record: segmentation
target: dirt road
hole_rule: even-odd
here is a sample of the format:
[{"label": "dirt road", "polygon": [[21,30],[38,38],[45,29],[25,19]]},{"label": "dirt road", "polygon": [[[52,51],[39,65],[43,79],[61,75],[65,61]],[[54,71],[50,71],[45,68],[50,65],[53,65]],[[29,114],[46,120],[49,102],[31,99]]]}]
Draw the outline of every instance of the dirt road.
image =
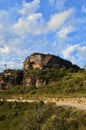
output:
[{"label": "dirt road", "polygon": [[[65,98],[61,99],[57,98],[52,98],[46,97],[48,98],[44,97],[39,97],[39,98],[34,100],[32,99],[22,99],[22,97],[18,98],[17,100],[17,98],[11,99],[7,99],[4,101],[11,102],[15,102],[13,101],[22,102],[34,102],[34,101],[38,102],[43,101],[45,103],[50,103],[48,102],[54,103],[58,106],[69,106],[74,107],[81,110],[86,110],[86,98]],[[3,101],[3,99],[0,99],[0,101]]]}]

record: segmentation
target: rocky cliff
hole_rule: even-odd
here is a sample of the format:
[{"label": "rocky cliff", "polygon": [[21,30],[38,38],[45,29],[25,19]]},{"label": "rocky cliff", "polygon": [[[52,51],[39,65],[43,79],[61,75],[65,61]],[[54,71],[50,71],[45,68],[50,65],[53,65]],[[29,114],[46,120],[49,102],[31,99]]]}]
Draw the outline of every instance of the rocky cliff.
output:
[{"label": "rocky cliff", "polygon": [[76,65],[74,65],[69,61],[65,60],[57,56],[49,54],[35,53],[31,55],[32,56],[27,57],[23,63],[24,70],[26,70],[26,71],[30,69],[39,68],[40,69],[45,68],[49,68],[53,67],[58,68],[64,68],[62,67],[69,69],[69,68],[73,68],[73,69],[77,70],[80,68]]},{"label": "rocky cliff", "polygon": [[[46,86],[52,79],[52,81],[55,80],[55,75],[54,73],[62,68],[66,69],[70,69],[70,68],[74,71],[76,71],[80,69],[77,65],[73,65],[70,61],[65,60],[57,56],[49,54],[36,53],[32,54],[33,55],[27,57],[23,63],[23,70],[5,70],[3,73],[3,79],[0,83],[0,88],[3,89],[7,89],[14,86],[22,84],[23,85],[27,87],[34,86],[37,88],[40,88]],[[57,81],[57,77],[56,75],[56,79]],[[52,70],[53,68],[54,70],[54,71]],[[57,73],[59,73],[58,71]]]},{"label": "rocky cliff", "polygon": [[[23,63],[24,75],[24,85],[27,86],[34,86],[38,88],[46,86],[51,79],[49,78],[52,77],[53,73],[52,74],[50,77],[49,75],[48,78],[45,78],[48,73],[46,70],[47,68],[49,72],[50,71],[51,71],[52,68],[57,69],[65,68],[66,69],[70,69],[70,68],[74,70],[72,71],[76,71],[80,69],[77,65],[73,65],[70,61],[65,60],[57,56],[49,54],[36,53],[32,54],[33,55],[27,57]],[[38,70],[38,71],[35,70],[39,69]],[[54,78],[55,80],[55,77]]]}]

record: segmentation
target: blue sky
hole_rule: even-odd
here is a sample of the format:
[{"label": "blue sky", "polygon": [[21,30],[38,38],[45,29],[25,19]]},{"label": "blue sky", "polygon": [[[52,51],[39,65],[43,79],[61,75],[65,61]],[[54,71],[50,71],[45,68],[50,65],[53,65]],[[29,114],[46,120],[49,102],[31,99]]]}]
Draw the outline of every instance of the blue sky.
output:
[{"label": "blue sky", "polygon": [[0,1],[0,71],[4,69],[4,64],[7,64],[7,67],[12,69],[16,68],[22,68],[22,64],[25,58],[31,54],[35,52],[49,53],[53,54],[58,55],[63,58],[69,60],[74,64],[76,64],[82,67],[86,64],[86,0],[34,0],[2,0],[4,1]]}]

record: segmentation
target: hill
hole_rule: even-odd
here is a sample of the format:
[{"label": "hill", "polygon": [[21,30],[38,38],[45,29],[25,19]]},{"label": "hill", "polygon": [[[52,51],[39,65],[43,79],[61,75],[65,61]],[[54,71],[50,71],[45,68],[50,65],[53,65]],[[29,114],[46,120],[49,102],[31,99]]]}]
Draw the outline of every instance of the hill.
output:
[{"label": "hill", "polygon": [[26,58],[23,64],[23,70],[5,70],[1,75],[0,82],[0,86],[1,90],[7,90],[5,91],[1,91],[1,93],[0,95],[18,95],[18,94],[22,95],[27,95],[28,97],[35,96],[43,95],[44,96],[69,96],[67,97],[72,96],[72,97],[77,96],[81,97],[84,96],[85,98],[86,94],[86,81],[85,83],[86,71],[82,69],[80,69],[77,65],[73,65],[70,61],[67,61],[57,56],[51,55],[49,54],[35,53],[30,56]]},{"label": "hill", "polygon": [[[5,69],[3,73],[0,73],[0,126],[0,130],[27,130],[25,129],[32,130],[82,130],[86,130],[86,113],[84,107],[85,109],[86,103],[86,70],[82,69],[80,69],[77,65],[73,65],[70,61],[67,61],[57,56],[46,54],[35,53],[30,56],[26,58],[23,64],[23,69],[21,70],[9,70],[11,69],[6,70]],[[72,108],[75,107],[77,108]]]},{"label": "hill", "polygon": [[[0,83],[0,88],[3,89],[7,89],[13,86],[23,84],[26,86],[34,85],[34,83],[36,87],[40,87],[45,86],[48,82],[49,79],[48,78],[45,80],[39,77],[42,77],[40,76],[46,77],[47,72],[46,69],[51,69],[52,72],[52,68],[57,71],[58,70],[62,68],[64,68],[68,70],[68,69],[72,69],[73,71],[77,71],[81,69],[76,65],[74,65],[69,61],[65,60],[57,56],[49,54],[35,53],[33,54],[31,56],[27,57],[23,63],[23,70],[9,70],[11,69],[5,70],[2,74],[2,79]],[[36,73],[36,69],[38,71],[39,69],[39,72]],[[32,77],[30,74],[30,73],[32,73]],[[28,74],[29,72],[29,77],[28,78]],[[33,74],[32,72],[33,70]]]}]

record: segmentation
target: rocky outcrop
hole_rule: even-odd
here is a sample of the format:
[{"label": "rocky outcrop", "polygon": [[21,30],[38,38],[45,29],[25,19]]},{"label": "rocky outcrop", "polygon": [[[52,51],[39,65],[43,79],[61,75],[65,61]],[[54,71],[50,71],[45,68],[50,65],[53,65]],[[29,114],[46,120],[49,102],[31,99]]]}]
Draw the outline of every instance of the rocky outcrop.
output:
[{"label": "rocky outcrop", "polygon": [[24,74],[22,70],[5,70],[3,73],[2,81],[0,83],[0,89],[5,89],[3,90],[10,88],[14,86],[19,85],[23,83],[23,76]]},{"label": "rocky outcrop", "polygon": [[41,88],[46,86],[47,85],[47,81],[42,79],[37,79],[36,82],[36,88]]},{"label": "rocky outcrop", "polygon": [[6,70],[5,69],[3,78],[5,83],[9,83],[8,82],[14,85],[21,84],[22,84],[23,78],[23,71],[21,70]]},{"label": "rocky outcrop", "polygon": [[26,77],[24,81],[24,85],[28,87],[31,86],[35,86],[36,81],[35,78],[30,77]]},{"label": "rocky outcrop", "polygon": [[25,71],[23,82],[24,86],[30,87],[33,86],[37,88],[40,88],[46,86],[48,82],[48,80],[43,78],[43,77],[45,74],[42,69],[40,73],[40,70],[36,70],[32,71],[30,70],[26,72]]},{"label": "rocky outcrop", "polygon": [[[37,88],[45,87],[51,79],[50,80],[48,76],[48,80],[47,78],[45,78],[47,74],[46,68],[51,70],[51,68],[55,68],[57,69],[64,68],[69,69],[71,68],[75,70],[75,71],[79,69],[80,68],[76,65],[74,65],[69,61],[65,60],[57,56],[49,54],[35,53],[25,59],[24,64],[23,62],[24,76],[24,85],[28,87],[33,86],[35,86]],[[37,69],[40,70],[42,71],[36,71]],[[32,69],[32,73],[31,71]],[[46,71],[43,71],[44,70]]]},{"label": "rocky outcrop", "polygon": [[47,55],[39,53],[35,53],[25,59],[25,60],[23,65],[25,71],[26,70],[33,68],[40,68],[40,69],[47,65],[48,62],[51,56],[49,55]]},{"label": "rocky outcrop", "polygon": [[3,73],[3,77],[1,82],[0,80],[0,89],[7,89],[14,86],[19,85],[21,84],[27,86],[25,87],[35,86],[37,88],[45,87],[51,80],[51,76],[53,81],[54,78],[55,80],[55,76],[53,77],[53,72],[52,73],[52,75],[48,75],[50,74],[49,72],[47,73],[47,69],[49,69],[48,71],[51,71],[52,68],[53,70],[53,68],[57,70],[57,69],[59,70],[60,68],[64,68],[68,69],[72,68],[75,72],[76,71],[80,69],[77,65],[73,65],[70,61],[65,60],[57,56],[49,54],[35,53],[31,55],[32,56],[27,57],[23,63],[23,70],[5,70]]},{"label": "rocky outcrop", "polygon": [[30,87],[33,86],[37,88],[41,88],[46,86],[47,85],[47,81],[42,79],[32,78],[33,77],[29,78],[25,78],[24,84],[26,87]]},{"label": "rocky outcrop", "polygon": [[37,68],[41,69],[44,68],[48,68],[53,67],[60,68],[64,67],[70,69],[68,68],[72,68],[77,70],[80,68],[78,66],[74,65],[69,61],[63,59],[57,56],[49,54],[35,53],[31,55],[32,56],[27,57],[23,63],[23,67],[25,71],[30,70],[28,69],[33,69]]}]

